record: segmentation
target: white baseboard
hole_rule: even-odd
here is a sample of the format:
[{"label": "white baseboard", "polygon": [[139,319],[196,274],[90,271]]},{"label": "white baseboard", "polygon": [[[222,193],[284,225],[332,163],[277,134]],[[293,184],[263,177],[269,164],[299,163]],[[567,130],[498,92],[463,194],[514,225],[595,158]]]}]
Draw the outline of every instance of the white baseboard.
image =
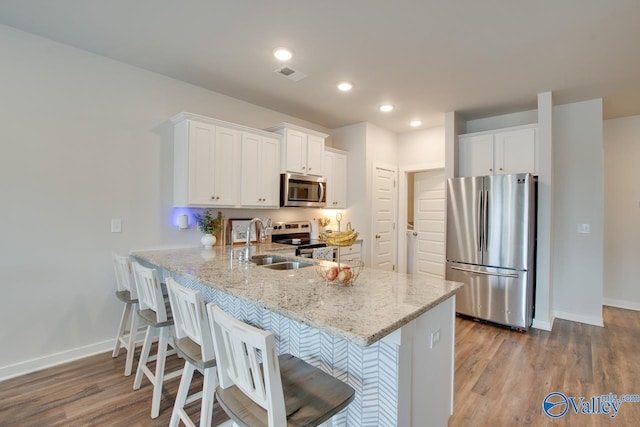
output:
[{"label": "white baseboard", "polygon": [[109,340],[70,350],[45,356],[11,365],[0,367],[0,381],[6,380],[12,378],[29,373],[83,358],[108,351],[113,350],[114,342],[113,338]]},{"label": "white baseboard", "polygon": [[587,324],[597,326],[603,327],[604,325],[602,316],[587,316],[579,314],[563,312],[559,311],[553,311],[556,318]]},{"label": "white baseboard", "polygon": [[619,308],[632,310],[636,311],[640,311],[640,302],[636,302],[630,301],[607,298],[603,298],[603,305]]},{"label": "white baseboard", "polygon": [[550,321],[546,321],[540,320],[534,318],[532,323],[532,327],[538,329],[542,330],[551,331],[554,323],[555,317],[552,316],[551,320]]}]

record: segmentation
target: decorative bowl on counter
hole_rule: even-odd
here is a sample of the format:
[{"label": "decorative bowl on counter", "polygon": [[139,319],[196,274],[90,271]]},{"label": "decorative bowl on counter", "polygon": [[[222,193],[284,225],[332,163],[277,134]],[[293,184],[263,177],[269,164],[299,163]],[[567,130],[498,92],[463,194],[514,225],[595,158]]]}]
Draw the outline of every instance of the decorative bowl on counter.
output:
[{"label": "decorative bowl on counter", "polygon": [[315,259],[316,270],[320,277],[327,282],[344,286],[352,285],[358,277],[361,271],[364,266],[364,262],[360,259],[353,258],[355,259],[345,259],[338,261],[340,262],[326,259]]},{"label": "decorative bowl on counter", "polygon": [[357,238],[359,233],[353,230],[348,230],[346,231],[328,231],[321,233],[320,238],[324,241],[330,246],[349,246],[353,244]]}]

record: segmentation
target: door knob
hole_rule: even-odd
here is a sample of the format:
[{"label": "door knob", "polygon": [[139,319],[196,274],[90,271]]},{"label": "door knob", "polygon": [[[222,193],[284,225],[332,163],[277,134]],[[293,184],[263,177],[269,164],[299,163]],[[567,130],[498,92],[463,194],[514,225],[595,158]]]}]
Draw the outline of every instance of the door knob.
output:
[{"label": "door knob", "polygon": [[376,239],[380,239],[381,235],[380,237],[380,234],[376,234],[375,237]]},{"label": "door knob", "polygon": [[414,235],[412,236],[418,236],[418,234],[415,230],[412,234]]}]

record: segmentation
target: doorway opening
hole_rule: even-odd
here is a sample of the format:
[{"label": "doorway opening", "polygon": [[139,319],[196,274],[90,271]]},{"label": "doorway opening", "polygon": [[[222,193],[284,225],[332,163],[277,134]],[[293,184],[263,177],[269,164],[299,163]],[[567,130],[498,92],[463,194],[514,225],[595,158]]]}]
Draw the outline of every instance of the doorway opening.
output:
[{"label": "doorway opening", "polygon": [[400,177],[399,230],[398,240],[399,252],[398,264],[399,271],[411,274],[425,274],[433,277],[444,278],[446,262],[445,255],[445,228],[446,212],[445,189],[446,179],[443,165],[432,165],[428,166],[408,168],[401,171]]}]

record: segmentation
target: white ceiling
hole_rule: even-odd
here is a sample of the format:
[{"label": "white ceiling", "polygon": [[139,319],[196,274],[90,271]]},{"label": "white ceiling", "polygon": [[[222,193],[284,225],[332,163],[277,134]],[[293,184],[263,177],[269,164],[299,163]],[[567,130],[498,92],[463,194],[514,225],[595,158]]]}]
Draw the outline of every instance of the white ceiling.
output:
[{"label": "white ceiling", "polygon": [[[640,114],[640,1],[636,0],[283,0],[54,0],[1,0],[0,23],[184,81],[331,128],[366,120],[397,133],[411,130],[409,120],[420,118],[425,128],[443,124],[445,111],[458,111],[466,120],[535,108],[537,92],[553,91],[556,104],[604,97],[605,119]],[[296,53],[288,65],[309,77],[295,83],[273,72],[282,65],[271,56],[274,47],[287,46]],[[356,85],[351,93],[339,93],[334,86],[345,78]],[[383,101],[396,105],[395,112],[384,114],[376,109]]]}]

